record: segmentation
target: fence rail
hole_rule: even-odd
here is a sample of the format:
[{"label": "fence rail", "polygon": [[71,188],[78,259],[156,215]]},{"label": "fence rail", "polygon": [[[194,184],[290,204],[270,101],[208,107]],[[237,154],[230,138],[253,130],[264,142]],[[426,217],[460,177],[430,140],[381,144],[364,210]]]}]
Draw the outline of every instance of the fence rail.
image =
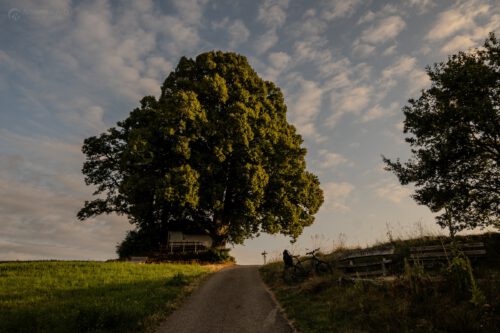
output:
[{"label": "fence rail", "polygon": [[196,253],[199,251],[203,251],[207,249],[207,248],[204,242],[196,241],[172,241],[167,244],[166,249],[167,251],[171,253],[178,252],[186,253],[187,252],[192,252]]}]

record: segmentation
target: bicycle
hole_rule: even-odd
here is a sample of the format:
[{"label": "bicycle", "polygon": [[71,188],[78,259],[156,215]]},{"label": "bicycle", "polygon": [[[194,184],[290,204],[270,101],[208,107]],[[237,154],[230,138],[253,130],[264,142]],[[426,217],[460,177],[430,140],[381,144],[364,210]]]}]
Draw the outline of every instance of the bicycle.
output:
[{"label": "bicycle", "polygon": [[320,275],[331,273],[333,272],[332,268],[329,263],[318,258],[316,254],[320,249],[318,248],[306,253],[308,257],[301,262],[311,261],[310,268],[311,271],[314,271],[315,274]]},{"label": "bicycle", "polygon": [[[320,275],[332,273],[333,271],[331,267],[327,262],[322,260],[318,258],[316,254],[319,250],[319,248],[306,253],[307,257],[301,261],[299,256],[292,256],[293,260],[291,264],[285,265],[283,273],[283,280],[288,283],[300,282],[306,279],[310,274],[312,272],[317,275]],[[306,269],[303,264],[304,263],[310,261],[309,268],[310,269]]]},{"label": "bicycle", "polygon": [[302,265],[299,256],[292,256],[293,262],[289,265],[285,264],[284,270],[283,273],[283,278],[284,282],[289,283],[295,283],[300,282],[304,280],[308,277],[309,273]]}]

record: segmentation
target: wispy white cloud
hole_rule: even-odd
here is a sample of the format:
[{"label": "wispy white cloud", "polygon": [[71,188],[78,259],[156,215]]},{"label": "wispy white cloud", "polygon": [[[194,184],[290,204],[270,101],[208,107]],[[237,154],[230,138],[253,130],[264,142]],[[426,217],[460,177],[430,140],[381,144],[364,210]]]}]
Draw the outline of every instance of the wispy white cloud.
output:
[{"label": "wispy white cloud", "polygon": [[370,22],[374,20],[376,16],[374,12],[370,10],[368,10],[358,21],[357,23],[358,25]]},{"label": "wispy white cloud", "polygon": [[319,167],[322,169],[331,169],[348,162],[348,159],[341,155],[336,153],[331,152],[327,150],[324,149],[319,151],[319,152],[321,159],[319,162]]},{"label": "wispy white cloud", "polygon": [[379,86],[385,89],[390,89],[397,85],[399,81],[403,79],[407,79],[409,74],[415,69],[417,61],[416,58],[405,55],[400,57],[392,64],[382,70],[381,77],[379,81]]},{"label": "wispy white cloud", "polygon": [[332,115],[327,119],[327,123],[330,127],[334,127],[343,115],[350,113],[358,114],[369,105],[374,89],[370,86],[362,85],[351,88],[347,88],[340,93],[335,92],[331,96],[331,103],[334,111]]},{"label": "wispy white cloud", "polygon": [[[406,26],[406,24],[402,17],[398,15],[393,15],[398,11],[394,6],[386,5],[382,10],[376,13],[371,13],[368,18],[363,18],[357,23],[362,23],[372,21],[377,17],[381,17],[378,21],[362,31],[359,38],[355,39],[352,45],[353,54],[363,57],[367,57],[373,55],[376,50],[376,47],[389,41],[395,39]],[[383,54],[389,54],[394,52],[394,49],[386,49]],[[386,14],[392,14],[389,16]]]},{"label": "wispy white cloud", "polygon": [[408,7],[417,9],[419,14],[422,14],[428,12],[428,11],[436,6],[436,3],[432,0],[406,0]]},{"label": "wispy white cloud", "polygon": [[297,39],[301,39],[301,37],[310,37],[312,36],[316,38],[320,37],[323,33],[327,30],[328,26],[327,22],[320,19],[314,16],[312,16],[302,20],[294,23],[291,27],[290,33]]},{"label": "wispy white cloud", "polygon": [[376,196],[395,203],[400,203],[404,199],[409,197],[411,193],[410,189],[399,184],[394,183],[390,182],[385,182],[385,183],[377,185],[374,190]]},{"label": "wispy white cloud", "polygon": [[[172,3],[177,12],[177,16],[183,21],[189,24],[200,24],[203,16],[203,12],[204,8],[208,1],[206,0],[172,0]],[[152,10],[152,3],[147,5],[148,10]]]},{"label": "wispy white cloud", "polygon": [[425,71],[421,69],[413,69],[409,74],[407,78],[408,86],[408,91],[410,96],[414,95],[418,93],[423,89],[429,88],[431,82],[429,77]]},{"label": "wispy white cloud", "polygon": [[308,61],[316,63],[319,66],[324,64],[328,64],[333,58],[331,52],[325,46],[327,45],[325,39],[315,36],[309,36],[309,38],[298,41],[294,43],[294,48],[295,52],[294,57],[299,61]]},{"label": "wispy white cloud", "polygon": [[408,56],[401,56],[394,64],[387,67],[382,71],[382,79],[388,79],[392,78],[396,76],[402,76],[407,74],[415,68],[416,62],[416,58]]},{"label": "wispy white cloud", "polygon": [[471,1],[460,1],[455,5],[439,14],[438,18],[425,37],[426,40],[435,45],[437,44],[442,54],[449,54],[461,50],[466,50],[471,47],[475,47],[479,46],[491,31],[497,31],[500,27],[500,7],[494,6],[487,2],[476,0]]},{"label": "wispy white cloud", "polygon": [[35,157],[37,161],[43,158],[44,162],[51,161],[62,163],[65,163],[59,166],[63,169],[68,167],[68,164],[73,165],[82,161],[81,148],[80,144],[63,142],[55,138],[44,136],[36,136],[30,137],[17,134],[5,129],[0,129],[0,140],[4,144],[9,147],[12,152],[20,155],[28,154]]},{"label": "wispy white cloud", "polygon": [[400,121],[402,122],[399,122],[393,126],[400,132],[403,132],[404,128],[404,122]]},{"label": "wispy white cloud", "polygon": [[291,58],[287,53],[283,52],[274,52],[276,53],[271,53],[269,56],[269,60],[273,67],[278,68],[282,68],[284,67],[290,62]]},{"label": "wispy white cloud", "polygon": [[335,183],[337,182],[326,182],[328,183],[322,184],[322,186],[324,193],[324,202],[323,209],[329,211],[346,212],[350,211],[349,201],[352,193],[355,188],[352,184],[345,182]]},{"label": "wispy white cloud", "polygon": [[329,21],[339,18],[348,17],[353,14],[358,7],[362,2],[359,0],[331,0],[326,2],[324,7],[321,11],[321,17],[326,20]]},{"label": "wispy white cloud", "polygon": [[291,61],[291,57],[287,53],[283,52],[275,52],[269,54],[268,59],[271,65],[265,70],[264,77],[269,80],[275,81],[280,74],[284,71]]},{"label": "wispy white cloud", "polygon": [[402,87],[406,87],[407,93],[411,96],[419,92],[420,90],[429,86],[430,81],[426,72],[417,66],[417,58],[405,55],[395,59],[394,63],[388,66],[382,70],[378,83],[378,88],[386,93],[387,93],[396,86]]},{"label": "wispy white cloud", "polygon": [[314,81],[310,81],[305,79],[296,73],[292,73],[287,79],[291,84],[287,86],[286,90],[292,92],[288,94],[288,99],[287,104],[289,108],[290,121],[298,128],[298,130],[302,135],[311,137],[318,141],[322,141],[323,137],[318,134],[315,123],[317,117],[320,111],[323,91]]},{"label": "wispy white cloud", "polygon": [[383,56],[391,56],[396,54],[397,53],[396,48],[397,50],[397,46],[395,43],[394,45],[387,47],[382,53]]},{"label": "wispy white cloud", "polygon": [[173,70],[173,64],[162,56],[155,55],[151,55],[146,58],[145,63],[145,73],[147,77],[153,78],[159,81],[163,80],[165,78],[166,74]]},{"label": "wispy white cloud", "polygon": [[280,27],[284,25],[286,21],[287,15],[286,11],[290,0],[264,0],[259,7],[257,20],[262,23],[269,27],[275,28]]},{"label": "wispy white cloud", "polygon": [[278,35],[275,29],[271,29],[257,38],[254,43],[256,53],[260,55],[264,53],[273,47],[278,41]]},{"label": "wispy white cloud", "polygon": [[475,21],[476,17],[481,16],[488,13],[490,9],[490,5],[487,3],[475,1],[466,1],[453,8],[445,11],[440,14],[437,21],[428,33],[426,37],[429,40],[439,40],[450,36],[457,32],[469,29],[475,26]]},{"label": "wispy white cloud", "polygon": [[398,36],[401,31],[406,27],[406,24],[402,17],[395,15],[388,17],[381,20],[376,24],[364,30],[361,34],[361,41],[373,44],[383,43],[389,40],[393,39]]},{"label": "wispy white cloud", "polygon": [[229,27],[230,40],[229,47],[232,48],[236,47],[236,46],[246,42],[250,36],[250,32],[243,22],[243,21],[239,20],[235,20]]},{"label": "wispy white cloud", "polygon": [[368,122],[385,116],[389,116],[394,114],[398,111],[399,105],[397,102],[393,102],[387,107],[383,107],[379,104],[377,104],[366,112],[363,115],[361,119],[362,122]]},{"label": "wispy white cloud", "polygon": [[351,112],[355,113],[359,112],[369,103],[371,94],[373,93],[372,87],[368,86],[360,86],[353,89],[346,95],[342,98],[339,104],[339,108],[344,112]]},{"label": "wispy white cloud", "polygon": [[123,217],[105,216],[84,223],[76,221],[76,213],[85,200],[89,198],[93,189],[86,187],[80,171],[83,159],[79,144],[70,144],[48,137],[27,137],[4,130],[0,130],[0,141],[9,148],[0,152],[0,213],[2,217],[2,232],[0,236],[0,255],[3,260],[34,259],[106,259],[114,256],[114,245],[123,238],[125,231],[131,227]]},{"label": "wispy white cloud", "polygon": [[474,46],[477,46],[475,41],[470,37],[472,36],[463,35],[459,35],[461,36],[456,36],[451,40],[441,47],[440,51],[445,54],[449,54],[457,50],[466,50]]},{"label": "wispy white cloud", "polygon": [[357,22],[357,25],[361,25],[372,22],[376,20],[380,20],[396,14],[402,15],[405,11],[397,7],[399,6],[389,3],[381,7],[379,10],[375,11],[369,10],[363,15],[360,18]]},{"label": "wispy white cloud", "polygon": [[[115,246],[124,236],[126,230],[131,227],[124,218],[110,215],[98,218],[92,221],[82,222],[77,221],[75,215],[81,204],[83,198],[72,192],[67,193],[39,184],[28,183],[17,180],[8,180],[0,176],[0,203],[2,218],[2,233],[0,237],[0,252],[3,260],[36,259],[106,259],[116,257],[113,253]],[[57,181],[56,177],[49,181]]]},{"label": "wispy white cloud", "polygon": [[363,57],[368,57],[374,53],[376,49],[375,46],[365,43],[361,42],[360,40],[356,40],[353,44],[353,53],[356,55]]},{"label": "wispy white cloud", "polygon": [[237,19],[233,21],[226,17],[219,21],[215,21],[211,22],[211,28],[218,31],[218,32],[222,31],[228,34],[229,38],[228,45],[230,49],[233,49],[239,45],[246,42],[250,36],[250,31],[241,19]]}]

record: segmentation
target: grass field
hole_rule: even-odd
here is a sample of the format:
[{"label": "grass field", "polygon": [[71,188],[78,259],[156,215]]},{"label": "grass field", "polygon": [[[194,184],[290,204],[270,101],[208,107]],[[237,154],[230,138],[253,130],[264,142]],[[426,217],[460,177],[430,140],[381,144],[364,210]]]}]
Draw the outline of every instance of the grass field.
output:
[{"label": "grass field", "polygon": [[[474,279],[477,284],[476,293],[474,293],[467,275],[456,275],[447,268],[437,271],[404,270],[390,279],[339,284],[340,272],[336,271],[331,275],[313,276],[300,283],[287,284],[282,281],[283,262],[275,262],[262,267],[261,276],[274,292],[289,318],[294,321],[296,328],[303,333],[321,333],[330,332],[353,333],[389,332],[426,333],[495,333],[500,332],[500,233],[469,236],[471,241],[483,241],[488,254],[473,264]],[[440,242],[439,240],[428,237],[423,239],[399,240],[393,242],[399,256],[409,252],[409,246]],[[324,259],[332,258],[335,254],[324,256]]]},{"label": "grass field", "polygon": [[0,333],[13,332],[145,332],[152,331],[155,325],[174,309],[195,284],[210,272],[210,268],[197,265],[163,264],[152,264],[148,265],[119,262],[17,262],[13,263],[0,263]]}]

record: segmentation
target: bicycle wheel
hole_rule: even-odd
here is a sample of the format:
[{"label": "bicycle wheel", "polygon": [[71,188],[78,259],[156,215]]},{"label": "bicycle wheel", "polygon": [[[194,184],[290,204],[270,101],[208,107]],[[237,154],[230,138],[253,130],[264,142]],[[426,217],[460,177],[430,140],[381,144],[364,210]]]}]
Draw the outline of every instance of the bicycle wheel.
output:
[{"label": "bicycle wheel", "polygon": [[285,268],[283,271],[282,278],[284,282],[288,284],[292,283],[294,279],[293,276],[292,268],[291,267],[289,268]]},{"label": "bicycle wheel", "polygon": [[285,283],[289,284],[302,282],[307,276],[307,272],[303,269],[303,267],[296,265],[294,265],[294,266],[286,268],[283,272],[282,278]]},{"label": "bicycle wheel", "polygon": [[299,264],[298,264],[294,266],[294,277],[296,282],[300,282],[306,279],[308,275],[308,272]]},{"label": "bicycle wheel", "polygon": [[315,273],[319,275],[332,273],[332,269],[330,265],[326,262],[322,261],[318,261],[315,266]]}]

